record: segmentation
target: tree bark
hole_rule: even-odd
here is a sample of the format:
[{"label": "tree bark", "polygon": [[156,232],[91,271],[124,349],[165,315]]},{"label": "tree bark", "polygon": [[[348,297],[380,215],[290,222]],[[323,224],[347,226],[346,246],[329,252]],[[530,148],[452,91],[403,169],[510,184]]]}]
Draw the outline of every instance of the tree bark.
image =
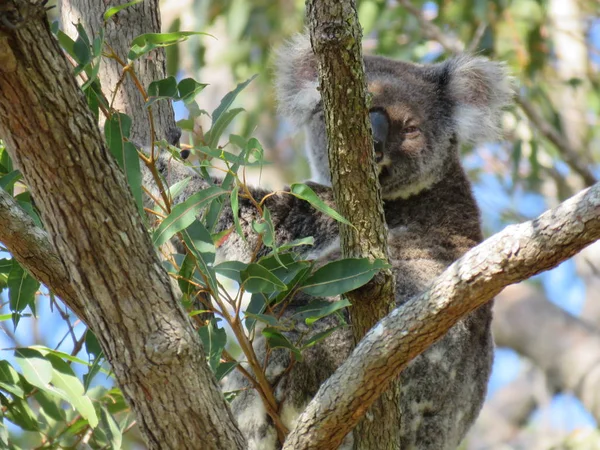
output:
[{"label": "tree bark", "polygon": [[36,226],[32,219],[6,191],[0,188],[0,227],[1,233],[0,240],[6,247],[14,258],[39,281],[47,286],[51,286],[54,293],[64,300],[78,317],[87,322],[82,301],[76,294],[66,269],[49,240],[46,231]]},{"label": "tree bark", "polygon": [[[321,97],[323,102],[328,139],[328,152],[335,203],[340,213],[355,226],[340,225],[340,245],[344,257],[367,257],[388,260],[387,233],[379,183],[375,164],[362,50],[362,33],[354,0],[344,0],[316,1],[307,1],[307,12],[311,42],[318,64]],[[361,422],[354,433],[355,449],[397,449],[400,441],[400,386],[395,385],[377,400],[369,412],[368,419]],[[352,303],[350,316],[355,342],[359,342],[371,327],[395,307],[395,283],[391,270],[384,270],[367,286],[346,295]]]},{"label": "tree bark", "polygon": [[489,301],[506,286],[517,282],[554,267],[600,237],[600,184],[596,184],[532,221],[510,226],[473,249],[452,265],[434,281],[431,288],[396,309],[382,320],[368,333],[341,367],[324,384],[299,418],[296,426],[286,441],[284,449],[335,449],[373,402],[412,359],[441,337],[462,317]]},{"label": "tree bark", "polygon": [[[161,27],[159,0],[145,0],[122,10],[104,23],[103,14],[108,8],[124,3],[119,0],[100,1],[94,0],[63,0],[58,2],[60,19],[63,30],[73,38],[78,34],[75,27],[79,22],[88,33],[98,35],[103,28],[106,42],[121,60],[127,62],[127,56],[133,39],[144,33],[161,33]],[[167,101],[156,102],[151,108],[154,125],[155,137],[151,137],[151,130],[145,100],[138,90],[131,78],[123,73],[123,67],[114,59],[104,57],[98,75],[102,83],[103,93],[109,101],[114,98],[113,108],[126,114],[135,119],[132,124],[131,139],[139,144],[150,146],[154,139],[164,138],[167,131],[175,126],[172,103]],[[151,81],[166,78],[166,58],[164,49],[159,48],[133,62],[133,69],[146,90]]]},{"label": "tree bark", "polygon": [[43,6],[25,1],[2,2],[4,19],[16,16],[27,18],[16,26],[7,26],[4,20],[0,33],[0,131],[13,160],[24,176],[40,210],[51,241],[72,282],[76,295],[83,300],[84,312],[112,367],[117,381],[137,417],[138,424],[150,449],[208,448],[213,449],[243,449],[245,444],[208,366],[198,337],[172,290],[168,277],[156,255],[125,182],[124,176],[105,147],[97,125],[73,76],[71,66],[67,63],[50,31]]}]

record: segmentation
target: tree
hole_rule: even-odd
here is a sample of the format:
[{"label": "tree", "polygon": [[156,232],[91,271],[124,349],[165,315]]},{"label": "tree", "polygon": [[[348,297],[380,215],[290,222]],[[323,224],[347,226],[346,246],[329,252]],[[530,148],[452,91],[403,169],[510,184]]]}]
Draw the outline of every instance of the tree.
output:
[{"label": "tree", "polygon": [[[137,415],[137,422],[150,448],[192,448],[202,441],[207,448],[243,448],[243,440],[233,423],[204,356],[201,344],[179,302],[179,294],[169,281],[154,252],[135,202],[126,185],[126,179],[103,143],[95,122],[46,24],[44,8],[24,2],[6,2],[5,7],[0,50],[5,64],[0,73],[0,132],[13,159],[21,171],[42,215],[50,240],[3,190],[0,218],[5,224],[0,239],[23,266],[53,291],[92,328],[99,341],[125,397]],[[378,327],[388,328],[395,338],[386,350],[377,345],[376,330],[367,335],[347,362],[324,386],[286,442],[291,449],[312,445],[335,445],[358,420],[357,410],[364,412],[408,361],[446,331],[456,320],[490,298],[503,287],[557,264],[600,236],[598,216],[599,194],[597,185],[548,214],[487,241],[450,268],[429,291],[383,320]],[[36,388],[44,393],[49,381],[62,396],[56,372],[71,374],[53,355],[25,352],[20,357],[43,375]],[[94,60],[100,52],[86,54],[85,32],[71,45],[72,56],[88,76],[87,97],[95,88]],[[10,420],[36,428],[28,421],[27,407],[14,389],[23,380],[13,374],[13,395],[4,405]],[[128,138],[126,120],[111,111],[106,129],[117,123],[116,148],[122,150]],[[65,396],[76,408],[88,425],[93,425],[95,413],[90,411],[80,392]],[[137,5],[126,11],[108,10],[105,21],[115,23],[136,12]],[[341,399],[324,417],[319,407],[330,397]],[[19,274],[29,288],[38,289],[11,261],[12,280]],[[159,114],[163,135],[171,121],[168,111]],[[361,374],[353,391],[345,381],[350,373]],[[389,358],[390,364],[381,372],[370,370],[378,361]],[[120,66],[135,79],[142,73],[124,63]],[[135,137],[155,141],[150,130],[136,132]],[[151,174],[155,180],[153,153],[145,157]],[[16,301],[12,306],[16,323],[23,306]],[[144,51],[162,42],[146,37]],[[125,168],[128,183],[133,186],[136,175]],[[110,416],[104,415],[106,434],[112,428]],[[155,84],[157,98],[165,85]],[[413,329],[417,330],[406,337],[400,330]],[[160,108],[161,103],[152,103],[152,112]],[[12,186],[10,178],[3,178],[5,186]],[[313,435],[317,423],[321,432]],[[99,111],[106,107],[98,100]],[[112,55],[116,61],[122,50]],[[168,198],[164,189],[158,195]]]}]

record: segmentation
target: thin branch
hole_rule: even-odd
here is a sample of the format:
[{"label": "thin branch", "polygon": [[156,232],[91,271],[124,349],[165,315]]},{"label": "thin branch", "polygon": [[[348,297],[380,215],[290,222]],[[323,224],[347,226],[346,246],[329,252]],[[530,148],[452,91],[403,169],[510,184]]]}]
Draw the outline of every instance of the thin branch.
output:
[{"label": "thin branch", "polygon": [[506,286],[523,280],[553,267],[575,254],[600,237],[600,183],[585,190],[534,220],[506,228],[470,251],[452,265],[432,283],[432,287],[395,310],[379,322],[365,337],[346,361],[325,383],[299,418],[296,426],[286,441],[284,449],[335,449],[370,406],[410,361],[442,336],[463,317],[490,300]]},{"label": "thin branch", "polygon": [[16,260],[38,280],[51,289],[62,299],[66,302],[76,315],[86,322],[82,302],[75,292],[71,284],[69,276],[62,262],[56,253],[44,230],[36,226],[32,219],[6,191],[0,188],[0,240],[6,247]]}]

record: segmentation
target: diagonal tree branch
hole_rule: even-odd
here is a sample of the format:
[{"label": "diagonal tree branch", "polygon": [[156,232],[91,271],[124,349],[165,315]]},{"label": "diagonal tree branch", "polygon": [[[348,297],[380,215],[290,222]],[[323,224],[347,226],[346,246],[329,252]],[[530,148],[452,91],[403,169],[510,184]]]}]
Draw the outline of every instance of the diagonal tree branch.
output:
[{"label": "diagonal tree branch", "polygon": [[600,184],[596,184],[534,220],[508,227],[473,249],[453,264],[433,282],[432,287],[395,310],[379,322],[365,337],[346,361],[321,388],[300,417],[295,428],[288,437],[284,449],[334,449],[355,425],[373,402],[412,359],[445,334],[459,319],[490,300],[506,286],[523,280],[553,267],[572,256],[591,243],[600,238]]},{"label": "diagonal tree branch", "polygon": [[[515,100],[529,120],[544,137],[555,146],[562,155],[565,161],[572,169],[576,173],[580,175],[586,186],[591,186],[598,180],[572,147],[567,139],[542,117],[528,99],[521,95],[517,95]],[[444,49],[451,53],[462,53],[466,47],[460,40],[445,33],[437,26],[425,18],[421,11],[412,4],[410,0],[399,0],[399,2],[409,13],[415,17],[421,26],[424,35],[428,38],[436,41],[441,44]]]},{"label": "diagonal tree branch", "polygon": [[52,289],[57,295],[65,301],[78,317],[87,322],[85,318],[83,303],[74,290],[65,267],[55,251],[44,230],[36,226],[32,219],[6,191],[0,188],[0,240],[23,267],[27,269],[36,279]]}]

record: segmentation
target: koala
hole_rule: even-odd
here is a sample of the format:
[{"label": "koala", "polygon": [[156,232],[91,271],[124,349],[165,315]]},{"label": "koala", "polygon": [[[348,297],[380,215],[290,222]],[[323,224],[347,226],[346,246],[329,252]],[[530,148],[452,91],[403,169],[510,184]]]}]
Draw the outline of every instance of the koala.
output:
[{"label": "koala", "polygon": [[[370,116],[389,239],[388,243],[396,282],[396,302],[398,306],[425,290],[445,268],[482,240],[479,211],[468,180],[459,160],[460,143],[477,143],[496,137],[501,111],[511,100],[510,80],[503,65],[480,57],[459,56],[440,63],[421,65],[375,56],[364,56],[368,90],[372,94]],[[403,450],[451,450],[457,447],[476,418],[484,400],[493,357],[493,341],[490,330],[492,302],[473,312],[450,329],[446,335],[408,365],[397,381],[401,387],[401,438],[398,446]],[[309,184],[324,202],[334,207],[329,174],[324,116],[318,86],[316,62],[307,38],[301,35],[280,51],[277,66],[277,90],[281,111],[297,126],[307,129],[308,154],[315,182]],[[305,351],[304,360],[296,363],[289,369],[291,357],[286,349],[273,349],[266,370],[278,402],[281,421],[291,430],[299,415],[323,383],[348,356],[353,347],[352,331],[342,327],[323,341]],[[304,256],[323,261],[339,256],[338,226],[335,221],[293,195],[271,195],[265,203],[270,210],[279,244],[311,235],[315,238],[314,247],[299,250]],[[242,391],[230,405],[251,450],[268,450],[281,448],[275,428],[258,395],[242,375],[234,371],[225,382],[224,391]],[[257,242],[232,234],[218,250],[218,259],[249,261]],[[302,333],[314,334],[339,324],[337,317],[322,318],[310,329],[300,326],[287,334],[292,341]],[[250,202],[240,201],[239,221],[249,231],[258,214]],[[198,177],[192,180],[176,201],[181,201],[210,184]],[[300,293],[286,308],[283,318],[289,317],[311,299]],[[225,208],[216,231],[229,229],[234,222],[231,208]],[[253,344],[260,359],[266,352],[266,344],[258,332]],[[270,192],[256,187],[251,193],[260,200]],[[350,432],[341,448],[353,448],[353,437]],[[190,174],[174,174],[174,181]]]}]

